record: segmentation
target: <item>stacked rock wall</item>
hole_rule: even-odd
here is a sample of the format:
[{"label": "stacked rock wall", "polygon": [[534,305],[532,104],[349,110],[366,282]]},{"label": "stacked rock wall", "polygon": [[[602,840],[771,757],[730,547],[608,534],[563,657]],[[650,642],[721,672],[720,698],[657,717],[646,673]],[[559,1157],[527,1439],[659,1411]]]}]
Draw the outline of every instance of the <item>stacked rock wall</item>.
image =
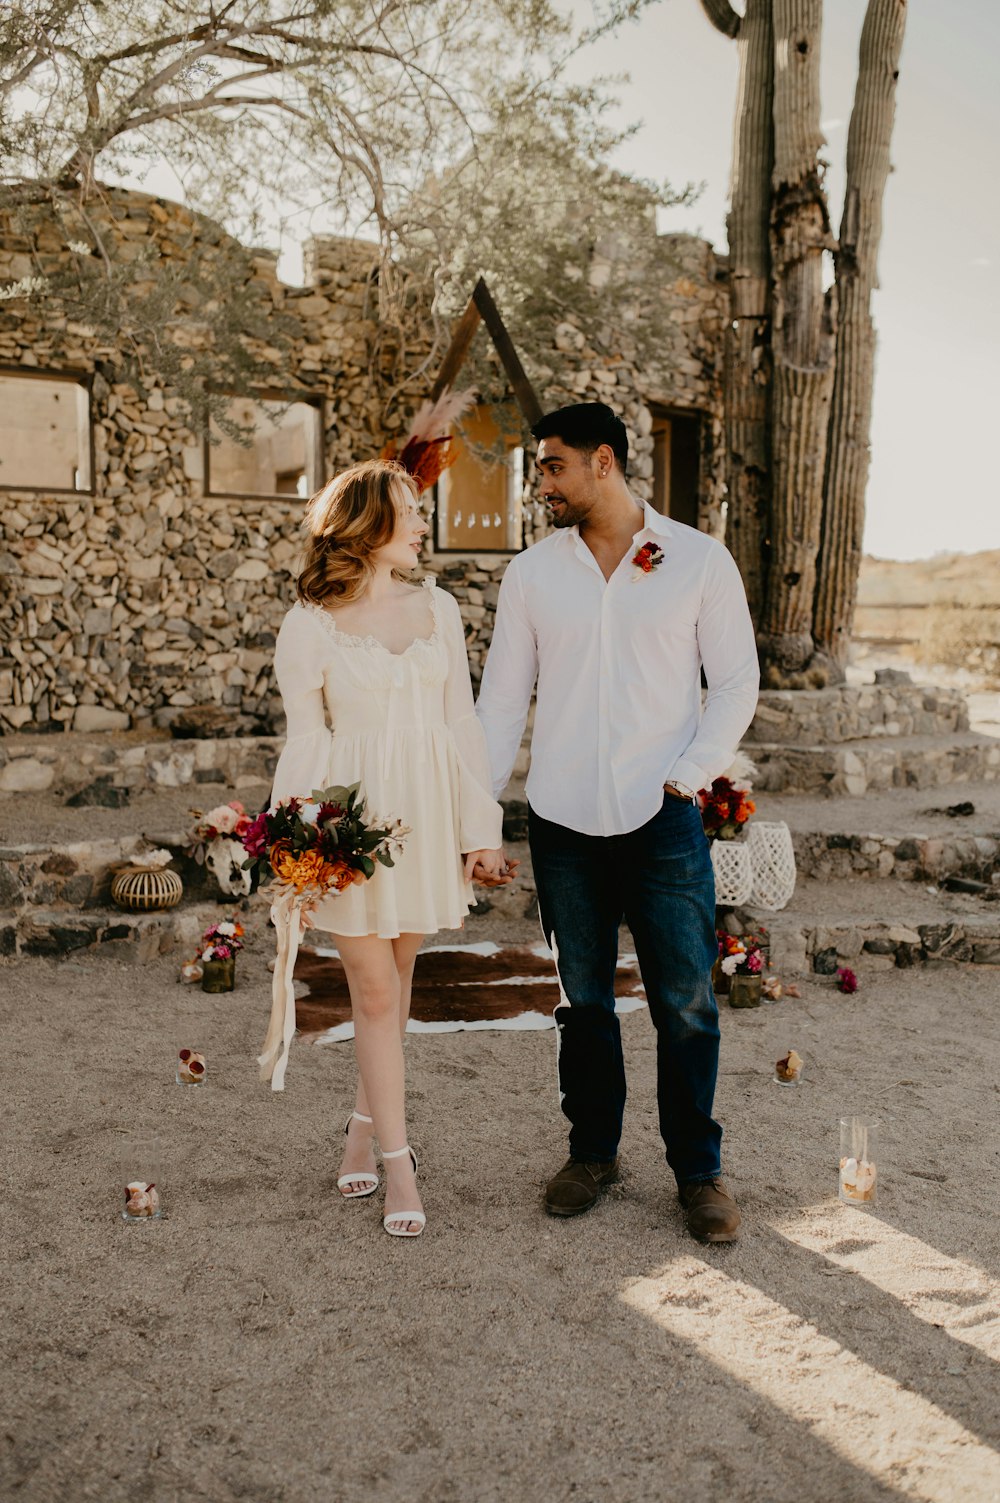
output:
[{"label": "stacked rock wall", "polygon": [[[77,372],[90,380],[94,463],[93,494],[4,489],[0,524],[0,729],[116,729],[169,720],[182,707],[217,703],[268,727],[279,710],[270,663],[277,629],[291,599],[300,542],[301,501],[206,495],[203,440],[192,430],[186,403],[154,374],[124,382],[117,348],[29,296],[0,303],[0,371]],[[712,248],[704,241],[671,236],[673,276],[657,294],[669,302],[670,336],[657,369],[640,370],[629,350],[604,348],[594,334],[567,323],[557,331],[552,384],[539,394],[547,407],[575,400],[607,399],[625,417],[634,449],[633,488],[641,499],[649,495],[652,472],[652,404],[702,413],[700,526],[721,531],[721,340],[724,288]],[[274,257],[254,251],[246,284],[256,307],[280,316],[290,347],[283,354],[259,337],[247,343],[260,368],[272,362],[275,385],[323,399],[323,455],[326,474],[378,451],[406,419],[403,411],[384,423],[370,370],[378,333],[371,279],[375,248],[354,241],[313,241],[307,255],[308,287],[286,287],[277,280]],[[108,198],[112,232],[124,243],[155,243],[160,259],[176,257],[193,235],[218,244],[220,230],[169,201],[115,189]],[[498,586],[509,555],[433,558],[424,563],[458,599],[465,617],[474,677],[478,676],[490,639]],[[28,250],[53,258],[71,254],[43,224],[31,247],[13,226],[0,222],[0,286],[21,279],[36,265]],[[526,504],[526,543],[545,530],[538,510]],[[194,318],[184,338],[204,338]]]}]

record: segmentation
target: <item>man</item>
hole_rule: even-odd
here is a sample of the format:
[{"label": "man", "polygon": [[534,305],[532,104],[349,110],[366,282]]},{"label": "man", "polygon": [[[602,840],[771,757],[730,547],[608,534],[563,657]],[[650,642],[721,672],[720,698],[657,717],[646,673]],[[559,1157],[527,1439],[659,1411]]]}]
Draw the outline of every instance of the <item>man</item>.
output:
[{"label": "man", "polygon": [[[739,1235],[740,1211],[720,1177],[721,1128],[712,1116],[719,1043],[718,1016],[709,975],[716,956],[713,871],[695,794],[728,766],[755,710],[759,680],[754,633],[738,568],[722,544],[637,502],[626,484],[628,444],[625,426],[606,404],[585,402],[552,412],[535,424],[536,463],[554,532],[512,560],[502,581],[492,642],[477,709],[486,733],[497,797],[509,781],[537,676],[537,699],[528,782],[529,838],[543,931],[555,959],[561,995],[556,1011],[560,1103],[571,1124],[568,1161],[547,1186],[544,1204],[552,1215],[569,1216],[587,1210],[616,1176],[626,1085],[614,989],[620,921],[630,926],[657,1036],[659,1124],[691,1234],[704,1241],[732,1241]],[[707,703],[701,707],[701,668],[708,684]]]}]

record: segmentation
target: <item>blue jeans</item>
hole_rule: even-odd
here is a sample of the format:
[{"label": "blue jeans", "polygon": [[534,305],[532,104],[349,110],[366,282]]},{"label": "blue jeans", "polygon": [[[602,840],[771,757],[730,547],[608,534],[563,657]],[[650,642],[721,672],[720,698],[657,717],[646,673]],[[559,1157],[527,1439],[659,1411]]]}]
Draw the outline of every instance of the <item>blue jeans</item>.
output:
[{"label": "blue jeans", "polygon": [[679,1184],[715,1178],[720,1174],[721,1126],[712,1118],[720,1035],[710,972],[717,954],[713,868],[698,809],[666,793],[661,809],[645,826],[610,838],[586,835],[548,821],[529,808],[529,839],[543,931],[555,958],[562,996],[556,1010],[561,1108],[571,1124],[569,1151],[574,1158],[608,1163],[617,1156],[626,1096],[626,1083],[614,988],[620,923],[624,917],[631,931],[657,1041],[659,1124],[668,1162]]}]

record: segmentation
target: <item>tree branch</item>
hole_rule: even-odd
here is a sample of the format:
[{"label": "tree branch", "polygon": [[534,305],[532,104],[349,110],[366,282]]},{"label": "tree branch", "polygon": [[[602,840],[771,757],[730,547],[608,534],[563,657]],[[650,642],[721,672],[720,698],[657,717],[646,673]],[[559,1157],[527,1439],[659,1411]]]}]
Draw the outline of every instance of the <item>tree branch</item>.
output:
[{"label": "tree branch", "polygon": [[701,0],[702,9],[713,26],[723,34],[731,38],[738,37],[741,29],[742,18],[732,5],[729,0]]}]

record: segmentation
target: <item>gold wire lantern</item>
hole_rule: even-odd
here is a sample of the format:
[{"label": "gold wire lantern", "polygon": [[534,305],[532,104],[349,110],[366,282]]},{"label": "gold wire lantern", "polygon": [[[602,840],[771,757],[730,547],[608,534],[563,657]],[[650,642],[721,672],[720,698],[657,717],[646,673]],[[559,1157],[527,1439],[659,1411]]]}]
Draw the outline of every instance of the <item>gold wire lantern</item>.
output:
[{"label": "gold wire lantern", "polygon": [[112,882],[111,893],[113,902],[122,909],[136,911],[160,911],[173,908],[179,903],[183,890],[181,878],[176,872],[165,868],[126,867],[117,873]]}]

